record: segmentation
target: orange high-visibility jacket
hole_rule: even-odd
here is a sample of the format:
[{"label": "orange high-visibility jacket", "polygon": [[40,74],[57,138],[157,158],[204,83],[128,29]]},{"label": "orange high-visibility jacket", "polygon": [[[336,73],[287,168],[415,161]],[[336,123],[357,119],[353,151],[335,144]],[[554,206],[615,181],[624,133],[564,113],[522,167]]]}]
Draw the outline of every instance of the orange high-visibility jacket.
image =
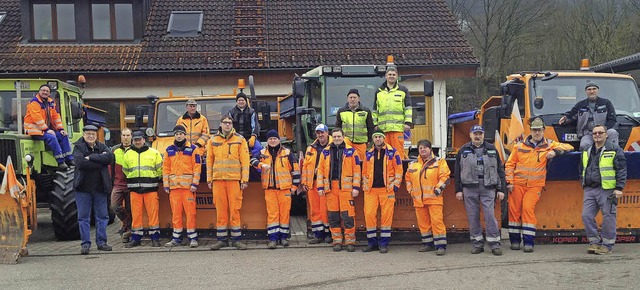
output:
[{"label": "orange high-visibility jacket", "polygon": [[443,200],[442,193],[438,196],[434,193],[438,187],[443,193],[445,187],[449,182],[451,172],[445,160],[438,157],[433,156],[425,163],[420,157],[415,161],[411,162],[408,166],[405,176],[407,190],[413,198],[414,207],[423,207],[428,204],[443,205]]},{"label": "orange high-visibility jacket", "polygon": [[544,187],[546,182],[546,167],[547,161],[546,154],[550,151],[555,150],[559,155],[567,151],[572,151],[573,147],[571,145],[543,138],[537,146],[531,144],[531,136],[528,136],[524,142],[516,144],[505,165],[506,179],[507,183],[521,185],[528,187]]},{"label": "orange high-visibility jacket", "polygon": [[228,136],[223,136],[221,132],[216,133],[208,142],[207,147],[207,155],[206,159],[207,169],[207,182],[211,182],[214,180],[238,180],[242,182],[248,182],[249,176],[250,157],[247,142],[243,137],[232,129]]},{"label": "orange high-visibility jacket", "polygon": [[43,101],[38,93],[33,99],[31,99],[26,108],[26,114],[24,118],[24,124],[25,132],[29,135],[36,135],[43,136],[44,132],[50,129],[60,130],[64,129],[59,113],[57,112],[55,103],[53,99],[49,98]]},{"label": "orange high-visibility jacket", "polygon": [[210,129],[207,118],[198,112],[196,112],[192,118],[189,115],[187,111],[185,114],[178,119],[176,125],[182,125],[186,130],[187,140],[193,144],[198,145],[201,147],[205,146],[210,138]]},{"label": "orange high-visibility jacket", "polygon": [[173,144],[167,147],[163,162],[163,184],[165,191],[175,189],[190,189],[191,185],[197,187],[200,180],[201,172],[200,155],[195,152],[196,146],[186,142],[184,149],[181,151],[178,147]]},{"label": "orange high-visibility jacket", "polygon": [[[255,167],[261,174],[262,185],[263,189],[273,188],[278,189],[292,189],[296,190],[300,182],[300,172],[298,163],[289,149],[283,148],[281,146],[275,157],[275,163],[269,151],[268,147],[261,150],[260,154],[259,164]],[[261,166],[266,165],[272,166],[268,170],[264,170]]]},{"label": "orange high-visibility jacket", "polygon": [[[324,147],[320,145],[318,140],[316,139],[313,143],[308,146],[303,160],[302,171],[301,184],[306,186],[312,189],[317,177],[317,170],[320,158],[320,154],[324,148]],[[329,136],[328,144],[332,143],[332,138]]]},{"label": "orange high-visibility jacket", "polygon": [[339,186],[341,187],[335,190],[346,190],[350,191],[353,189],[360,190],[361,180],[361,174],[360,161],[356,153],[354,148],[343,142],[345,148],[340,147],[341,152],[342,164],[331,164],[331,154],[330,150],[334,150],[336,148],[332,148],[333,143],[330,143],[321,153],[321,158],[318,165],[317,176],[317,190],[324,190],[326,194],[331,191],[331,180],[333,179],[331,175],[331,168],[334,166],[340,166],[340,171]]},{"label": "orange high-visibility jacket", "polygon": [[[383,149],[379,151],[384,154],[383,163],[383,168],[384,184],[388,193],[394,193],[394,187],[399,188],[402,180],[403,167],[401,158],[396,149],[385,143]],[[374,166],[376,150],[375,146],[366,152],[365,160],[363,162],[363,170],[362,174],[363,178],[363,189],[366,193],[372,188],[374,176]]]}]

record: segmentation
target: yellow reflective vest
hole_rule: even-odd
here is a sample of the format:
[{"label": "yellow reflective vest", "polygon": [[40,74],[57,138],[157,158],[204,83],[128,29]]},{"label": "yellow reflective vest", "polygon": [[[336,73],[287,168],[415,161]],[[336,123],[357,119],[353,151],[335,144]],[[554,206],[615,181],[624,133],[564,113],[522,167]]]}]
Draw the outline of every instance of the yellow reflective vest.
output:
[{"label": "yellow reflective vest", "polygon": [[378,126],[383,132],[403,132],[405,123],[411,125],[412,123],[412,108],[408,99],[410,96],[408,89],[404,86],[397,83],[393,88],[388,88],[386,82],[379,87],[374,103],[374,107],[372,112],[374,125]]},{"label": "yellow reflective vest", "polygon": [[136,148],[133,146],[124,153],[123,160],[122,169],[127,178],[127,186],[132,192],[141,193],[152,192],[157,191],[158,185],[162,175],[162,155],[155,149],[145,145],[140,148]]}]

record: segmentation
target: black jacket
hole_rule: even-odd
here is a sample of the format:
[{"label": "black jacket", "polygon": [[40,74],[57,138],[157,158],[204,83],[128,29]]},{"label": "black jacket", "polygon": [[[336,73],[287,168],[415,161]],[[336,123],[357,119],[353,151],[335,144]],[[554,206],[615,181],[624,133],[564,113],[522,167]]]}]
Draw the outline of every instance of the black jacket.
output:
[{"label": "black jacket", "polygon": [[253,109],[248,106],[241,110],[235,105],[228,113],[233,119],[233,126],[237,133],[242,135],[248,142],[252,135],[259,136],[260,126],[257,114],[254,109]]},{"label": "black jacket", "polygon": [[[596,107],[602,106],[606,106],[607,112],[606,121],[604,125],[609,129],[613,128],[616,124],[617,120],[615,108],[614,107],[610,100],[604,98],[598,97],[596,100]],[[580,101],[569,111],[565,112],[563,115],[567,117],[568,124],[575,122],[577,118],[578,113],[580,109],[588,108],[588,98]]]},{"label": "black jacket", "polygon": [[[616,144],[606,141],[602,151],[615,151],[616,155],[614,161],[614,168],[616,172],[616,184],[615,189],[619,190],[623,190],[626,184],[627,176],[627,166],[626,157],[623,150]],[[582,178],[584,166],[581,160],[579,163],[579,173],[583,187],[586,186],[585,182]],[[592,158],[591,153],[592,148],[590,146],[587,150],[589,154],[589,160],[586,166],[588,166],[590,162],[593,162]],[[595,144],[591,146],[595,146]]]},{"label": "black jacket", "polygon": [[[88,184],[84,181],[93,182],[102,182],[102,193],[111,194],[112,184],[108,166],[112,164],[114,156],[109,147],[102,143],[97,142],[92,150],[82,137],[81,139],[74,143],[73,153],[75,166],[74,187],[75,190],[83,191],[84,189],[80,187],[84,184]],[[93,180],[85,180],[85,178],[89,178]],[[101,178],[101,180],[95,180],[95,178]],[[89,155],[89,159],[84,159]]]}]

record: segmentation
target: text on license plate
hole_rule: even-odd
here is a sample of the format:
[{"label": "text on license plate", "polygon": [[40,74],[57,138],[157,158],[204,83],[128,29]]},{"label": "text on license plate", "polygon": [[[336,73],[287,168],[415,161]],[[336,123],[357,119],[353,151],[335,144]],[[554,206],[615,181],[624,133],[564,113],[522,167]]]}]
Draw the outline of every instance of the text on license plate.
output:
[{"label": "text on license plate", "polygon": [[564,134],[564,136],[563,141],[570,142],[579,141],[577,134],[571,133],[566,133],[568,134]]}]

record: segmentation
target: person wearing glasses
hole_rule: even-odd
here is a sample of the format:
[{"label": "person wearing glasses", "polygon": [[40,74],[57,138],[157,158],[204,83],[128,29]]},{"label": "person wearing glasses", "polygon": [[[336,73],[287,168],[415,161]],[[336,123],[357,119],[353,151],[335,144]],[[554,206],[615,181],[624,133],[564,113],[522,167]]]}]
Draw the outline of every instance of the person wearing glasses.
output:
[{"label": "person wearing glasses", "polygon": [[243,190],[248,187],[250,160],[248,147],[246,139],[235,131],[233,127],[233,118],[227,114],[221,117],[221,126],[218,132],[208,141],[206,158],[208,187],[212,190],[214,203],[216,207],[216,229],[218,241],[211,246],[211,250],[217,250],[229,246],[228,237],[228,230],[231,231],[232,246],[240,250],[247,250],[247,245],[241,242],[241,227],[240,210],[242,206]]},{"label": "person wearing glasses", "polygon": [[520,244],[523,240],[524,252],[533,252],[537,220],[535,214],[535,208],[546,182],[547,162],[556,156],[573,150],[573,146],[544,138],[545,123],[541,117],[533,117],[530,122],[531,134],[521,143],[516,144],[505,165],[508,194],[509,230],[509,237],[512,250],[520,250]]},{"label": "person wearing glasses", "polygon": [[28,103],[26,109],[26,114],[23,121],[25,130],[25,133],[37,140],[43,140],[47,148],[51,150],[58,164],[58,170],[65,170],[74,165],[70,141],[62,123],[61,117],[56,108],[55,101],[50,97],[51,93],[51,88],[46,84],[40,85],[39,92]]},{"label": "person wearing glasses", "polygon": [[[582,218],[585,227],[585,231],[590,244],[586,251],[591,254],[605,255],[611,253],[616,239],[616,223],[617,199],[622,197],[627,175],[626,159],[623,151],[617,144],[607,141],[607,128],[603,125],[597,125],[593,128],[592,135],[595,144],[582,152],[580,167],[581,176],[584,192]],[[598,233],[598,226],[594,217],[602,210],[602,225],[601,233]]]},{"label": "person wearing glasses", "polygon": [[618,132],[613,128],[617,122],[615,109],[611,101],[607,99],[598,96],[599,90],[599,86],[594,82],[588,82],[585,88],[587,98],[579,102],[569,111],[565,112],[558,122],[560,125],[576,123],[576,129],[580,142],[580,150],[584,150],[592,145],[594,141],[591,135],[591,132],[595,125],[604,125],[607,129],[608,141],[618,145]]}]

